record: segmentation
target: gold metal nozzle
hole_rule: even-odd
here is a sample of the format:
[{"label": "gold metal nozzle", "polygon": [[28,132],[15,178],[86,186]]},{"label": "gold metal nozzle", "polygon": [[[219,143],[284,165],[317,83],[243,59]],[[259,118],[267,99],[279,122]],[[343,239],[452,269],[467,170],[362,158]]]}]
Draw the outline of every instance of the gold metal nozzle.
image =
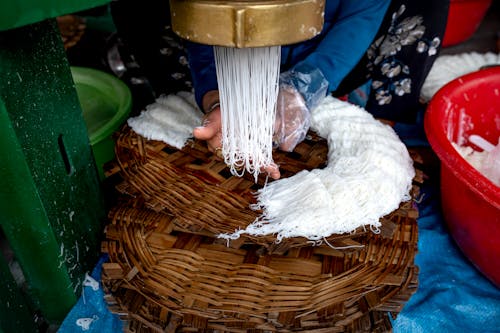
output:
[{"label": "gold metal nozzle", "polygon": [[232,1],[210,0],[170,0],[172,24],[173,31],[181,37],[185,39],[204,44],[243,48],[291,44],[310,39],[319,34],[323,26],[325,0],[238,0]]}]

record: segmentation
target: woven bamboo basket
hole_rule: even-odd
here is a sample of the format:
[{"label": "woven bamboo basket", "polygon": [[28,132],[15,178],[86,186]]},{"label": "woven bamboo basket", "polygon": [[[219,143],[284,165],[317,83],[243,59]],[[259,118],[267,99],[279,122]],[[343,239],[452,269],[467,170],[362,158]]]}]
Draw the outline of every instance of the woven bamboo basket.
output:
[{"label": "woven bamboo basket", "polygon": [[[241,177],[232,176],[225,165],[208,151],[204,144],[193,141],[180,151],[160,142],[146,140],[125,127],[116,142],[117,161],[123,180],[117,187],[121,194],[119,202],[110,212],[102,249],[111,258],[103,267],[103,283],[107,292],[106,298],[111,310],[122,315],[130,332],[384,332],[391,331],[389,315],[396,316],[418,286],[418,268],[414,263],[417,246],[417,212],[412,202],[402,203],[398,209],[381,219],[382,226],[378,234],[361,228],[350,234],[330,236],[326,241],[314,244],[304,238],[289,238],[277,243],[273,236],[259,237],[245,235],[228,243],[216,236],[223,232],[231,232],[250,223],[260,214],[248,208],[255,200],[254,192],[266,181],[263,176],[255,185],[252,175]],[[275,157],[285,178],[301,170],[324,167],[326,160],[327,148],[326,141],[311,135],[291,153],[276,153]],[[417,196],[422,174],[418,169],[412,195]]]}]

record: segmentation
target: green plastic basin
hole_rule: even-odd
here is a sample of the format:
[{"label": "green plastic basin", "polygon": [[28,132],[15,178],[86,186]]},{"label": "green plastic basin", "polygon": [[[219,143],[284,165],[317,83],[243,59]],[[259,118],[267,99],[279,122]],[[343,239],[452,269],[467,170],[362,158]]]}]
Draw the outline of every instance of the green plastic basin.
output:
[{"label": "green plastic basin", "polygon": [[71,67],[71,71],[87,128],[88,134],[94,157],[98,169],[100,180],[105,179],[103,165],[115,158],[114,148],[115,142],[112,135],[126,120],[131,110],[132,104],[132,98],[130,90],[121,80],[109,74],[99,70],[81,67]]}]

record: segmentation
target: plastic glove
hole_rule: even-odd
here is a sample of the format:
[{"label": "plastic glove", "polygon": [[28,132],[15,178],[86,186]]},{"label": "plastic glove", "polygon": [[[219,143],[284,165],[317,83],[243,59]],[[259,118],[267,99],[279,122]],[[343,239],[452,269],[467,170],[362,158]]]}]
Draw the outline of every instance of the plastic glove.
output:
[{"label": "plastic glove", "polygon": [[287,151],[291,151],[305,138],[310,126],[310,110],[314,109],[323,99],[326,95],[328,87],[328,83],[320,70],[314,67],[304,64],[300,64],[292,69],[280,75],[280,88],[278,98],[276,116],[274,142],[281,150]]},{"label": "plastic glove", "polygon": [[304,140],[310,126],[310,112],[306,105],[303,97],[295,88],[291,86],[284,85],[280,87],[278,96],[274,134],[273,140],[274,144],[284,151],[291,151],[295,148],[297,144]]}]

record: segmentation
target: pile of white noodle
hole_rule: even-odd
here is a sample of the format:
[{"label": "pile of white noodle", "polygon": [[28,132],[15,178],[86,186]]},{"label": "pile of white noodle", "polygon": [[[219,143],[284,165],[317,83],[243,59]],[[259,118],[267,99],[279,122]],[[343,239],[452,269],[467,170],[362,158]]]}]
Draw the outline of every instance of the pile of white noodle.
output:
[{"label": "pile of white noodle", "polygon": [[275,235],[278,242],[283,238],[294,237],[304,237],[314,241],[321,241],[333,234],[349,233],[362,226],[368,226],[376,233],[380,225],[380,218],[396,210],[401,202],[409,200],[413,177],[415,173],[412,160],[405,146],[391,127],[376,120],[365,110],[354,105],[327,96],[324,101],[312,112],[311,128],[328,141],[328,165],[324,169],[304,170],[289,178],[274,181],[258,191],[256,209],[262,209],[262,216],[242,230],[237,230],[232,234],[222,234],[218,236],[229,240],[239,238],[241,234],[260,235]]},{"label": "pile of white noodle", "polygon": [[[397,209],[402,201],[409,200],[414,170],[411,159],[406,148],[392,128],[377,121],[366,110],[328,96],[312,113],[311,128],[329,141],[328,165],[325,169],[304,170],[289,178],[271,182],[257,192],[257,204],[253,208],[262,210],[262,216],[242,230],[237,230],[232,234],[222,234],[218,236],[229,240],[238,238],[241,234],[264,235],[275,234],[277,241],[289,237],[305,237],[313,241],[321,241],[331,235],[351,232],[361,226],[368,226],[375,232],[380,225],[379,218]],[[215,51],[220,93],[224,158],[232,173],[237,175],[247,171],[257,177],[262,168],[272,164],[272,139],[278,90],[280,47],[238,49],[234,48],[215,47]],[[176,96],[167,96],[135,119],[130,119],[129,124],[143,135],[182,147],[182,141],[199,121],[198,111],[188,101]],[[158,126],[158,122],[167,124],[171,126]],[[174,116],[179,113],[186,114],[182,117]],[[182,133],[178,132],[175,128],[183,128]]]}]

